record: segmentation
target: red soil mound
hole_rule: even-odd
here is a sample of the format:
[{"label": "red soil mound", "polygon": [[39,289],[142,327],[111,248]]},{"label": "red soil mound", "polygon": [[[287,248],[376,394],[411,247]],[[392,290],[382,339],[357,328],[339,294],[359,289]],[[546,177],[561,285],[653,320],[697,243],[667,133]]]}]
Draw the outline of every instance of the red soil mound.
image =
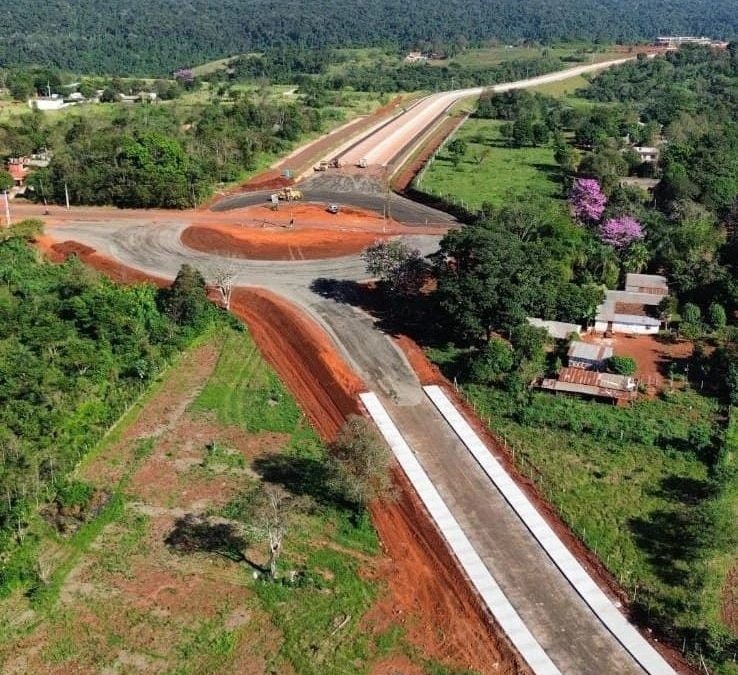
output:
[{"label": "red soil mound", "polygon": [[184,245],[199,251],[231,255],[258,260],[306,260],[339,257],[358,253],[377,239],[377,234],[354,232],[341,232],[309,229],[296,231],[288,230],[274,231],[236,228],[191,226],[182,233],[181,240]]},{"label": "red soil mound", "polygon": [[112,280],[119,283],[133,283],[150,282],[160,287],[169,285],[169,281],[121,264],[116,261],[98,253],[93,248],[75,241],[68,241],[56,243],[49,237],[42,235],[36,239],[36,244],[52,262],[63,262],[72,256],[76,256],[85,263],[108,276]]}]

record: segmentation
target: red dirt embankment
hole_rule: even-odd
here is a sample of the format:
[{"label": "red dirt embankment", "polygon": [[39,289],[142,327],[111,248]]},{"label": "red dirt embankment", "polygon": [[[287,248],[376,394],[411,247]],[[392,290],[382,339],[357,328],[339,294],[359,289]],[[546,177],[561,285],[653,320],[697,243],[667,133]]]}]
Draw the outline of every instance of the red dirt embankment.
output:
[{"label": "red dirt embankment", "polygon": [[[379,631],[394,616],[403,616],[409,640],[426,655],[483,673],[528,673],[527,667],[516,656],[499,629],[495,630],[491,619],[472,590],[403,474],[396,468],[394,475],[398,491],[397,500],[374,504],[371,509],[372,518],[384,548],[391,558],[391,569],[385,576],[392,592],[375,606],[365,621]],[[231,306],[233,312],[246,321],[263,354],[281,376],[324,438],[331,440],[340,428],[346,415],[359,412],[356,394],[366,388],[337,353],[322,329],[299,313],[290,303],[267,291],[238,288],[233,294]]]},{"label": "red dirt embankment", "polygon": [[182,243],[189,248],[200,251],[240,257],[255,260],[266,260],[279,261],[324,259],[351,255],[359,252],[374,242],[381,235],[365,232],[345,232],[315,229],[289,230],[266,230],[246,229],[230,226],[211,227],[191,226],[183,231],[181,238]]},{"label": "red dirt embankment", "polygon": [[321,329],[311,320],[305,317],[292,305],[269,291],[243,288],[236,288],[231,297],[231,311],[247,323],[262,354],[275,369],[297,399],[315,427],[324,438],[332,440],[348,414],[358,414],[357,394],[367,388],[335,351]]},{"label": "red dirt embankment", "polygon": [[[422,655],[456,667],[472,669],[486,675],[513,675],[530,672],[508,643],[475,594],[401,471],[394,469],[397,499],[371,505],[371,516],[387,555],[387,570],[380,576],[389,588],[364,619],[368,630],[380,631],[399,620],[405,628],[409,639]],[[347,415],[360,412],[356,394],[365,388],[362,382],[342,359],[324,332],[288,302],[264,290],[238,288],[232,293],[232,311],[246,322],[263,355],[277,371],[323,438],[328,441],[334,438]],[[130,282],[146,279],[159,283],[167,283],[113,262],[88,247],[70,241],[60,245],[47,238],[39,246],[58,260],[73,252],[91,266],[118,280]]]},{"label": "red dirt embankment", "polygon": [[171,282],[161,277],[153,276],[136,269],[125,266],[99,253],[95,249],[80,243],[73,241],[57,242],[46,235],[40,235],[34,240],[39,249],[53,262],[63,262],[72,256],[76,256],[85,263],[108,276],[112,280],[119,283],[135,283],[150,282],[160,287],[168,286]]}]

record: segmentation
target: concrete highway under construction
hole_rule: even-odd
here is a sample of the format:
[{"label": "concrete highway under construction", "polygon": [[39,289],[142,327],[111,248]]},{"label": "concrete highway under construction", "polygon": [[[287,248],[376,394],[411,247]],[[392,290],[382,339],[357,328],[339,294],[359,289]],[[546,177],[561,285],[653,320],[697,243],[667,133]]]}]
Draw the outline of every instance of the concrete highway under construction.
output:
[{"label": "concrete highway under construction", "polygon": [[[76,241],[119,263],[157,278],[172,279],[184,262],[198,267],[210,280],[225,264],[232,271],[235,285],[264,288],[282,297],[314,321],[371,392],[361,396],[364,408],[377,424],[475,591],[530,669],[542,673],[675,673],[653,643],[634,628],[607,592],[603,592],[515,486],[514,481],[493,463],[494,451],[468,432],[463,415],[443,393],[426,390],[396,342],[379,328],[372,317],[345,300],[339,291],[341,283],[365,280],[365,266],[358,253],[332,258],[290,261],[257,260],[192,249],[182,242],[182,232],[192,223],[189,212],[150,215],[145,212],[129,217],[122,213],[82,214],[74,210],[50,220],[45,233],[58,242]],[[447,214],[387,192],[380,178],[399,167],[458,101],[480,94],[481,88],[431,94],[404,111],[342,143],[321,160],[340,158],[345,167],[310,176],[299,184],[306,201],[323,204],[333,202],[381,214],[389,202],[393,219],[404,226],[402,237],[425,253],[432,253],[444,231],[460,224]],[[241,210],[266,203],[268,192],[245,192],[225,197],[211,205],[207,217],[236,217]],[[493,88],[499,91],[542,84],[605,68],[626,59],[583,66]],[[364,161],[367,169],[355,167]]]}]

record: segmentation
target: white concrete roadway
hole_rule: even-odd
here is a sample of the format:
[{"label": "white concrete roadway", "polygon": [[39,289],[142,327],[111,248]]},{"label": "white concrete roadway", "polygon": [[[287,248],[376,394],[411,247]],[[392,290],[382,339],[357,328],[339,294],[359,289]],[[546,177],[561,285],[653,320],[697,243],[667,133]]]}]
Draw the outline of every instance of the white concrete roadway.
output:
[{"label": "white concrete roadway", "polygon": [[[366,159],[369,165],[386,166],[415,139],[427,129],[449,108],[458,101],[467,98],[478,96],[487,89],[498,92],[531,87],[569,79],[576,76],[601,70],[626,62],[631,58],[623,58],[580,66],[522,80],[485,87],[480,87],[443,92],[428,96],[402,114],[395,117],[390,123],[383,126],[378,125],[360,136],[361,141],[343,154],[342,159],[346,165],[357,165],[360,159]],[[333,152],[326,160],[339,153]]]}]

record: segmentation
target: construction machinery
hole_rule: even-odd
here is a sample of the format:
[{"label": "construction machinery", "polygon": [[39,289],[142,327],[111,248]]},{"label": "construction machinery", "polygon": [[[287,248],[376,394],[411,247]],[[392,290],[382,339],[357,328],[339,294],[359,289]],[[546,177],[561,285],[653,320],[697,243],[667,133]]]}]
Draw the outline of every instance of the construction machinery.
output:
[{"label": "construction machinery", "polygon": [[326,171],[329,165],[328,161],[322,160],[319,164],[314,166],[313,170],[317,172],[321,172]]},{"label": "construction machinery", "polygon": [[299,200],[303,199],[303,193],[299,190],[288,186],[281,189],[277,194],[278,199],[284,201],[292,201]]},{"label": "construction machinery", "polygon": [[365,158],[360,158],[357,165],[360,168],[366,168],[368,165],[367,159]]}]

